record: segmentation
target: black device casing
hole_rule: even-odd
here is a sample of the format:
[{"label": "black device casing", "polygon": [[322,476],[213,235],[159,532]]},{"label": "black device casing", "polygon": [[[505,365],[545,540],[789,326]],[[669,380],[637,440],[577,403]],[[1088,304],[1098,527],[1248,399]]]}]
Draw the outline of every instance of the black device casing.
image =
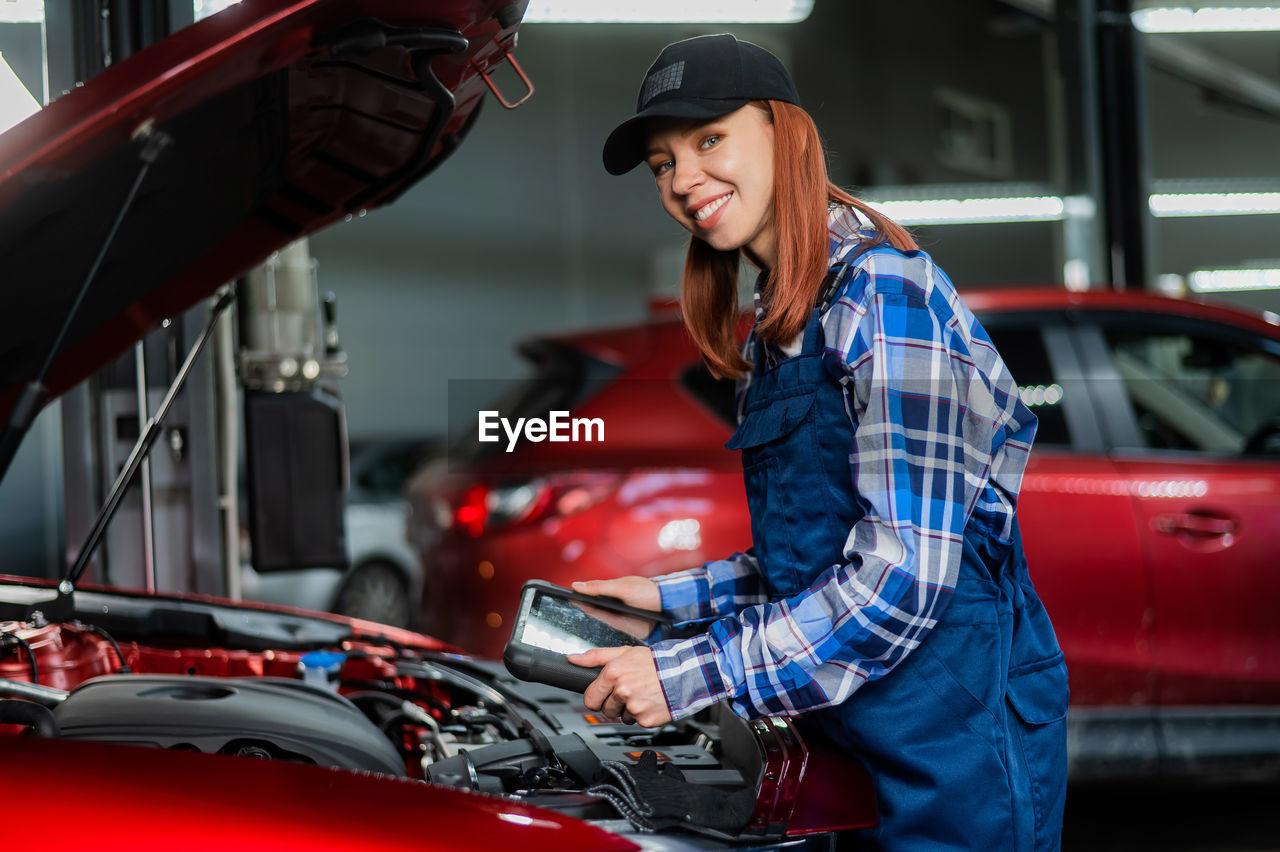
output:
[{"label": "black device casing", "polygon": [[[553,597],[585,603],[606,610],[647,619],[665,627],[671,624],[671,618],[664,613],[632,607],[614,598],[584,594],[541,580],[530,580],[524,584],[511,636],[504,649],[503,662],[510,673],[521,680],[543,683],[581,693],[599,676],[601,668],[578,666],[568,661],[566,655],[528,645],[518,640],[524,630],[527,613],[531,607],[533,595],[540,592]],[[644,645],[642,640],[636,639],[633,644]]]}]

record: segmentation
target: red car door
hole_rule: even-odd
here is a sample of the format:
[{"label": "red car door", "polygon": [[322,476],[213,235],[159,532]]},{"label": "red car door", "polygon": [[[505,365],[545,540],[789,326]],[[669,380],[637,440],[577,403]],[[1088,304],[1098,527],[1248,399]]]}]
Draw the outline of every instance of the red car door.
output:
[{"label": "red car door", "polygon": [[1280,463],[1256,461],[1151,459],[1129,456],[1120,461],[1138,507],[1150,577],[1154,618],[1155,661],[1159,674],[1158,703],[1169,705],[1280,703],[1280,581],[1277,521],[1280,516]]},{"label": "red car door", "polygon": [[1120,436],[1115,456],[1137,511],[1151,592],[1155,660],[1160,705],[1280,704],[1280,462],[1276,420],[1280,413],[1280,342],[1221,324],[1181,318],[1127,316],[1102,323],[1099,339],[1109,355],[1124,399],[1109,408]]}]

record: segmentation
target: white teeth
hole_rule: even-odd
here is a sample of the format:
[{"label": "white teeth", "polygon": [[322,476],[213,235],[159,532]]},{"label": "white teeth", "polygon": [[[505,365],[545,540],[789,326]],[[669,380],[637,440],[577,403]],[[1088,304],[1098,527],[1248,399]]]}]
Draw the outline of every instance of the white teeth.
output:
[{"label": "white teeth", "polygon": [[706,205],[698,210],[694,215],[695,220],[702,221],[708,218],[724,205],[730,199],[732,192]]}]

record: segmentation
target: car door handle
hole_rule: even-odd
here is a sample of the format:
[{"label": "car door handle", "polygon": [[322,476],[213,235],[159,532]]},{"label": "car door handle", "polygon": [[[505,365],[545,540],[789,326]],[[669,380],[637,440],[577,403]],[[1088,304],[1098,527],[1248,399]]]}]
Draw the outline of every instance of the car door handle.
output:
[{"label": "car door handle", "polygon": [[1233,518],[1216,515],[1193,513],[1171,513],[1153,516],[1151,525],[1155,531],[1169,535],[1186,534],[1197,537],[1219,537],[1233,534],[1238,529],[1238,522]]}]

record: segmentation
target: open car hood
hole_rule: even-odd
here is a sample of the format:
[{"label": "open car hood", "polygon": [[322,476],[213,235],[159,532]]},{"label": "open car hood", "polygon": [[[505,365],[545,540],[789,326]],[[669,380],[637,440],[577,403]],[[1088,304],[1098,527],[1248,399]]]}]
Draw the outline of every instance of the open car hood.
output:
[{"label": "open car hood", "polygon": [[[164,318],[176,315],[283,246],[353,213],[387,203],[418,181],[454,150],[470,127],[487,90],[485,74],[509,56],[527,0],[245,0],[237,5],[179,31],[99,74],[0,137],[0,418],[3,423],[21,387],[37,376],[69,314],[72,320],[44,382],[55,396],[107,363]],[[138,178],[145,156],[155,155],[78,308],[75,301]]]}]

